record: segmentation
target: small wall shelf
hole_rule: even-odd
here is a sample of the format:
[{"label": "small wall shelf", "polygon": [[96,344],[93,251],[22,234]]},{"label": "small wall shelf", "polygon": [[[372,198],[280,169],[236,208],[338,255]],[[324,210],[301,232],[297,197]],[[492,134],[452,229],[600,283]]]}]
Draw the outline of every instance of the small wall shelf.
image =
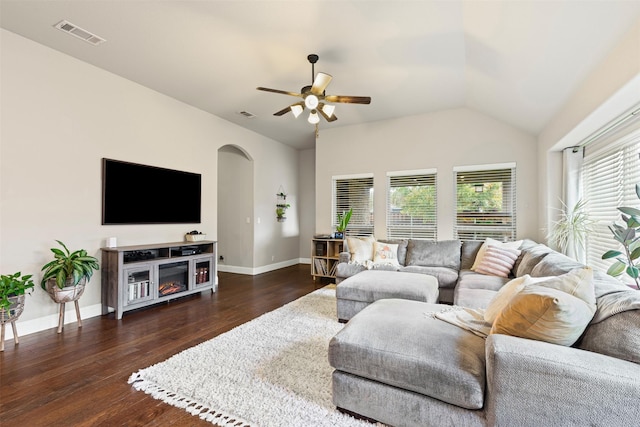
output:
[{"label": "small wall shelf", "polygon": [[336,275],[336,269],[339,262],[339,255],[344,249],[344,241],[341,239],[320,239],[314,238],[312,239],[311,258],[311,272],[314,281],[318,278],[328,278],[335,279]]}]

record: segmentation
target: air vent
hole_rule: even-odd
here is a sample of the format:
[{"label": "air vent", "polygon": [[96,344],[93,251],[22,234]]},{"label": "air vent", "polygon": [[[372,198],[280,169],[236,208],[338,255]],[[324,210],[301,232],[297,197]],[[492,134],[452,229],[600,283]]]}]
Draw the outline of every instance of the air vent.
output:
[{"label": "air vent", "polygon": [[53,26],[56,28],[67,33],[85,41],[93,45],[97,45],[102,43],[106,41],[106,40],[77,26],[65,20],[64,20]]},{"label": "air vent", "polygon": [[256,117],[256,115],[247,111],[241,111],[237,113],[245,117],[250,119]]}]

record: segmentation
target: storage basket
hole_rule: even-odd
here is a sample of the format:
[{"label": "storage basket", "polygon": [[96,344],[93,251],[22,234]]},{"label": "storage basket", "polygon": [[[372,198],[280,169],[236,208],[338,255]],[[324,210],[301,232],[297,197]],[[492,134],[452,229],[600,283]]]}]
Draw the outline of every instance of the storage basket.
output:
[{"label": "storage basket", "polygon": [[187,234],[185,235],[186,241],[191,242],[202,241],[206,239],[206,234]]}]

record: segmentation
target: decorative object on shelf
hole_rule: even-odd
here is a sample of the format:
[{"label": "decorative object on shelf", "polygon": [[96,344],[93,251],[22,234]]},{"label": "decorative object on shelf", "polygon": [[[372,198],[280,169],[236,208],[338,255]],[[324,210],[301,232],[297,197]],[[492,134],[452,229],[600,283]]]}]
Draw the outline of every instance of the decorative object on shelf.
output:
[{"label": "decorative object on shelf", "polygon": [[350,208],[349,211],[345,212],[343,210],[342,214],[338,213],[337,215],[338,223],[336,227],[336,231],[334,235],[336,239],[340,239],[344,238],[344,234],[345,232],[353,212],[353,208]]},{"label": "decorative object on shelf", "polygon": [[547,236],[549,243],[556,246],[562,253],[574,258],[586,249],[586,238],[588,234],[594,231],[596,221],[590,218],[586,208],[586,201],[579,199],[571,209],[562,202],[563,207],[560,219],[554,222],[551,230]]},{"label": "decorative object on shelf", "polygon": [[[640,210],[632,207],[619,207],[617,208],[621,213],[621,218],[624,223],[624,226],[614,222],[609,227],[613,235],[613,238],[623,246],[624,252],[617,250],[609,250],[602,255],[602,259],[608,259],[615,258],[616,261],[611,265],[606,273],[612,276],[617,277],[625,273],[634,280],[636,289],[640,290],[640,261],[637,261],[640,257]],[[636,195],[640,200],[640,183],[635,186]]]},{"label": "decorative object on shelf", "polygon": [[0,351],[4,351],[5,327],[5,323],[11,323],[13,332],[14,343],[18,345],[19,341],[15,321],[19,318],[24,308],[25,294],[28,290],[29,294],[34,287],[34,283],[31,279],[32,275],[21,275],[21,271],[11,275],[0,275],[0,282]]},{"label": "decorative object on shelf", "polygon": [[46,264],[41,268],[44,273],[41,283],[41,287],[49,294],[53,301],[60,304],[60,312],[59,317],[58,334],[62,331],[64,320],[64,309],[65,303],[73,301],[75,305],[78,327],[82,326],[79,307],[77,301],[83,293],[86,284],[92,276],[94,271],[99,269],[98,261],[95,257],[88,255],[86,250],[82,249],[71,252],[62,241],[56,240],[64,250],[56,248],[50,248],[54,255],[54,260]]},{"label": "decorative object on shelf", "polygon": [[191,242],[202,241],[206,239],[206,234],[203,233],[196,230],[194,230],[185,234],[186,241],[187,241]]},{"label": "decorative object on shelf", "polygon": [[277,198],[276,207],[277,222],[284,222],[286,219],[286,211],[290,206],[290,204],[286,202],[287,195],[284,191],[283,187],[280,185],[280,191],[276,194]]}]

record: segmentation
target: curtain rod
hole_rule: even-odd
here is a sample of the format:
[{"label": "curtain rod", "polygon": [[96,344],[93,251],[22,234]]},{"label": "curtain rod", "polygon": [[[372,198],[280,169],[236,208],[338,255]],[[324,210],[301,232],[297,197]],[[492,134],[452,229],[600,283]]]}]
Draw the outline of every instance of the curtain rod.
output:
[{"label": "curtain rod", "polygon": [[631,119],[636,119],[640,117],[640,107],[635,106],[630,113],[627,113],[602,128],[578,145],[580,147],[584,147],[593,142],[599,139],[599,138],[621,126],[621,125]]}]

